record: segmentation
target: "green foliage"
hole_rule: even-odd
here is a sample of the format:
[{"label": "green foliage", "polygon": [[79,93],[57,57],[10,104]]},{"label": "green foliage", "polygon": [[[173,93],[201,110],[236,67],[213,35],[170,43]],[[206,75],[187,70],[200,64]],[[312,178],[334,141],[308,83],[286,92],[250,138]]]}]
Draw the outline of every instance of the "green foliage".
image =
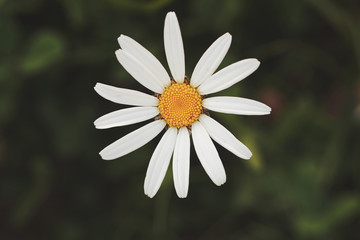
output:
[{"label": "green foliage", "polygon": [[25,74],[28,72],[41,71],[55,63],[63,56],[64,52],[64,44],[62,40],[56,34],[49,32],[42,32],[35,35],[31,41],[29,48],[26,50],[21,62],[21,67]]},{"label": "green foliage", "polygon": [[[0,0],[0,239],[185,239],[293,239],[360,240],[360,174],[360,30],[359,26],[360,6],[359,1],[309,0],[300,1],[216,0],[183,1],[177,0],[109,0],[105,1],[85,0]],[[228,31],[233,35],[232,45],[220,68],[239,60],[250,57],[258,58],[262,64],[256,72],[233,87],[216,94],[246,97],[264,102],[272,107],[272,114],[266,117],[229,115],[209,113],[252,150],[253,156],[249,161],[240,160],[220,146],[216,145],[227,172],[227,183],[218,189],[207,176],[192,149],[189,194],[187,199],[178,199],[174,190],[171,166],[157,195],[152,200],[143,195],[143,183],[148,162],[159,138],[130,154],[114,161],[102,161],[98,153],[103,147],[143,124],[101,131],[94,129],[93,122],[100,115],[125,107],[106,101],[96,94],[92,87],[98,82],[121,87],[145,91],[117,62],[113,51],[119,48],[116,39],[121,33],[131,36],[151,51],[167,68],[163,45],[163,23],[166,12],[175,10],[181,26],[185,47],[186,72],[189,77],[200,56],[217,37]]]}]

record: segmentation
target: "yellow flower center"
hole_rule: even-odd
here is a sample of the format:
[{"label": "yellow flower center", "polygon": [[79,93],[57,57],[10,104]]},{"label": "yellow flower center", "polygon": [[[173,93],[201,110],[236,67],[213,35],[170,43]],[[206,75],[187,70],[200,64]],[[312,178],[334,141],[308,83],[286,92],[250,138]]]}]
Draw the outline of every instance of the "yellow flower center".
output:
[{"label": "yellow flower center", "polygon": [[162,117],[170,127],[175,127],[180,128],[184,126],[190,126],[194,122],[198,120],[202,112],[202,100],[201,96],[195,88],[186,83],[172,83],[169,87],[165,88],[164,92],[159,96],[159,103],[158,107]]}]

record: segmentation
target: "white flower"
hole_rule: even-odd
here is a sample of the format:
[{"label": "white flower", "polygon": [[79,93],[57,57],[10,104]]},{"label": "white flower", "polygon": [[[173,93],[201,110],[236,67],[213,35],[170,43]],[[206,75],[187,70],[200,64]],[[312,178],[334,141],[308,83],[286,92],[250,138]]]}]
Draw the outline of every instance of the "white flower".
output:
[{"label": "white flower", "polygon": [[187,196],[189,183],[190,149],[190,135],[198,157],[207,174],[216,185],[221,185],[225,183],[226,177],[225,171],[218,153],[211,139],[215,141],[240,158],[249,159],[252,155],[249,149],[224,127],[212,118],[205,114],[209,110],[219,112],[243,115],[259,115],[270,114],[271,108],[262,103],[248,99],[236,97],[204,97],[209,94],[218,92],[231,86],[245,78],[257,69],[260,63],[257,59],[247,59],[239,61],[214,73],[229,49],[232,37],[228,32],[218,38],[206,51],[200,59],[195,68],[190,79],[185,76],[185,61],[183,45],[179,24],[175,12],[169,12],[166,17],[164,28],[164,42],[167,61],[173,78],[170,78],[166,70],[156,58],[141,45],[129,37],[122,35],[117,39],[121,48],[115,52],[117,58],[121,65],[141,84],[155,93],[155,96],[132,90],[117,88],[103,84],[97,83],[95,87],[96,92],[105,98],[116,103],[134,106],[109,113],[97,119],[94,123],[97,128],[101,129],[127,125],[153,119],[153,121],[121,138],[108,146],[99,153],[104,160],[112,160],[125,155],[143,146],[155,137],[167,126],[165,132],[152,155],[146,174],[144,186],[145,194],[152,198],[157,192],[164,178],[172,156],[174,185],[178,196],[183,199]]}]

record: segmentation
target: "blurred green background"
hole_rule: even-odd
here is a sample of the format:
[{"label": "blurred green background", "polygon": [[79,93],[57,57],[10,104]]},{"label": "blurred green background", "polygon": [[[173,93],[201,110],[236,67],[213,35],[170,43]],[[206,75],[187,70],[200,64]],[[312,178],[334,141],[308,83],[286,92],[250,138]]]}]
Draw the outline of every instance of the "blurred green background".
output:
[{"label": "blurred green background", "polygon": [[[248,240],[265,239],[360,239],[360,2],[356,0],[279,0],[271,1],[249,0],[187,0],[183,1],[167,0],[0,0],[0,240],[67,239],[240,239]],[[243,58],[257,57],[262,63],[258,70],[244,81],[218,94],[252,98],[268,104],[273,110],[270,116],[238,116],[212,113],[213,117],[223,124],[251,149],[254,155],[250,161],[240,160],[216,144],[228,175],[227,183],[219,188],[212,183],[201,166],[192,147],[189,196],[185,199],[178,199],[173,186],[171,166],[157,195],[151,200],[143,194],[143,183],[148,162],[159,137],[133,153],[113,161],[102,161],[98,153],[101,149],[127,133],[143,125],[139,124],[106,130],[96,130],[92,122],[101,115],[125,107],[110,102],[97,95],[93,88],[96,82],[148,92],[129,75],[116,60],[114,50],[119,48],[116,39],[122,33],[135,39],[151,51],[167,67],[163,46],[163,24],[166,13],[172,10],[176,11],[183,34],[187,73],[189,77],[197,61],[210,44],[223,33],[230,32],[233,37],[232,45],[220,68]]]}]

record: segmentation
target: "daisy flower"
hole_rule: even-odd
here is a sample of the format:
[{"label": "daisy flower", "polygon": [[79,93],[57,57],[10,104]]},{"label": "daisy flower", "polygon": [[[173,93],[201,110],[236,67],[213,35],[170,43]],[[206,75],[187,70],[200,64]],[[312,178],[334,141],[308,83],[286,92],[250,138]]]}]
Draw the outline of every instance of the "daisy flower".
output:
[{"label": "daisy flower", "polygon": [[242,143],[229,131],[214,119],[209,116],[208,111],[242,115],[264,115],[270,113],[271,108],[262,103],[245,98],[224,96],[207,97],[207,95],[226,89],[245,78],[256,70],[260,63],[257,59],[245,59],[232,64],[214,73],[229,49],[232,37],[228,32],[222,35],[207,49],[198,62],[190,78],[185,75],[185,61],[183,43],[179,25],[175,12],[169,12],[166,16],[164,27],[164,42],[166,57],[172,77],[172,79],[160,62],[145,48],[130,37],[122,35],[118,38],[120,49],[115,52],[118,61],[133,78],[155,94],[151,95],[133,90],[118,88],[99,83],[95,87],[95,91],[104,98],[116,103],[134,106],[109,113],[97,119],[94,123],[97,129],[102,129],[127,125],[153,119],[153,121],[119,139],[102,150],[99,155],[105,160],[112,160],[125,155],[141,147],[153,139],[165,129],[166,131],[152,154],[146,174],[144,186],[145,194],[151,198],[156,194],[163,180],[172,157],[173,176],[176,193],[181,198],[185,198],[188,193],[190,164],[190,137],[194,145],[195,151],[204,169],[212,181],[219,186],[225,183],[226,175],[222,162],[212,140],[216,142],[240,158],[249,159],[252,155],[249,149]]}]

